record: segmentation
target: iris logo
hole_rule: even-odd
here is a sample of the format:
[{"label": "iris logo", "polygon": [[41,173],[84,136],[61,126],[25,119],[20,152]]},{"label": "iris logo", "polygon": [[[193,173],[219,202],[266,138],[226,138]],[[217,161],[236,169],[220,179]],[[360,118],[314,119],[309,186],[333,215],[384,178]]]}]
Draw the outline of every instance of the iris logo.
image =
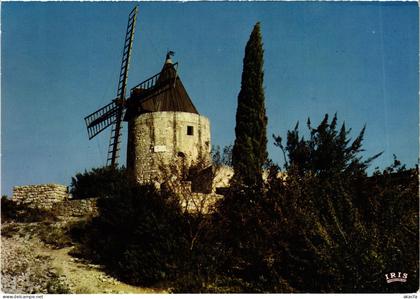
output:
[{"label": "iris logo", "polygon": [[408,275],[407,273],[397,272],[390,272],[392,273],[385,274],[386,281],[387,283],[400,282],[406,282],[408,277]]}]

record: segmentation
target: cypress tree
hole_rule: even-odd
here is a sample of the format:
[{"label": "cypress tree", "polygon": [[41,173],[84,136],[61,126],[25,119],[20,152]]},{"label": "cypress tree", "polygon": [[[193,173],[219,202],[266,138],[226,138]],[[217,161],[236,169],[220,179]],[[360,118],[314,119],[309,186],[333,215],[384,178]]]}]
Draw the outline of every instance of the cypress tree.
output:
[{"label": "cypress tree", "polygon": [[266,133],[267,119],[266,115],[263,85],[263,54],[262,39],[259,21],[254,27],[246,46],[243,62],[243,68],[241,85],[241,89],[238,96],[238,103],[236,115],[236,122],[235,133],[236,137],[232,154],[232,162],[235,174],[233,180],[234,183],[243,184],[247,186],[261,185],[262,181],[262,166],[266,161],[268,156],[267,151],[267,140]]}]

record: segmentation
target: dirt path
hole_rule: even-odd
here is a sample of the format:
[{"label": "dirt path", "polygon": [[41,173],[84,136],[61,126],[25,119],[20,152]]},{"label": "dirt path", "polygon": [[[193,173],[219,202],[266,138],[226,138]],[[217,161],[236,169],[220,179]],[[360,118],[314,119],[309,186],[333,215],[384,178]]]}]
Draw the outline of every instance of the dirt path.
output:
[{"label": "dirt path", "polygon": [[48,286],[48,281],[55,277],[57,283],[65,287],[66,292],[77,294],[105,294],[109,293],[120,294],[168,293],[164,290],[138,287],[129,285],[119,281],[114,278],[109,276],[103,271],[99,265],[91,264],[73,257],[68,254],[73,247],[67,247],[60,249],[53,249],[47,246],[34,234],[28,234],[28,224],[11,224],[9,225],[2,225],[2,234],[4,228],[9,226],[14,229],[9,232],[7,236],[1,235],[2,245],[2,254],[1,258],[2,264],[2,290],[6,293],[43,293],[47,292]]},{"label": "dirt path", "polygon": [[121,294],[140,293],[165,293],[161,290],[157,290],[148,288],[135,287],[121,282],[107,275],[101,270],[99,265],[87,264],[68,255],[68,253],[71,249],[71,247],[55,250],[51,249],[47,249],[49,255],[52,259],[52,267],[56,270],[58,275],[66,277],[66,281],[71,289],[72,293],[82,294],[115,293]]}]

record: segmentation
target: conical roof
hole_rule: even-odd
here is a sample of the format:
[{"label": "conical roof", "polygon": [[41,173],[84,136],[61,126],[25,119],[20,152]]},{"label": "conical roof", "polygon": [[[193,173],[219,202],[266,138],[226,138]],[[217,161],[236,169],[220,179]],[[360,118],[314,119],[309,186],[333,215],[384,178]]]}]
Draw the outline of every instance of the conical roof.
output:
[{"label": "conical roof", "polygon": [[133,89],[130,97],[127,102],[127,110],[125,120],[140,114],[149,112],[170,111],[187,112],[199,114],[183,85],[175,67],[170,58],[167,58],[160,73],[152,77],[141,84],[136,88]]}]

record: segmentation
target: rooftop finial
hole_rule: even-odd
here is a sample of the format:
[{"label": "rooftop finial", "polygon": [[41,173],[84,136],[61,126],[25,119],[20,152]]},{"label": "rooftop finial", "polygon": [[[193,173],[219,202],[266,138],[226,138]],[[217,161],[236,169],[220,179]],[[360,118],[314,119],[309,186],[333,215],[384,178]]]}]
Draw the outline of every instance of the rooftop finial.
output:
[{"label": "rooftop finial", "polygon": [[171,61],[172,56],[176,53],[170,50],[168,52],[167,50],[166,59],[166,63],[172,63],[172,61],[172,59]]}]

